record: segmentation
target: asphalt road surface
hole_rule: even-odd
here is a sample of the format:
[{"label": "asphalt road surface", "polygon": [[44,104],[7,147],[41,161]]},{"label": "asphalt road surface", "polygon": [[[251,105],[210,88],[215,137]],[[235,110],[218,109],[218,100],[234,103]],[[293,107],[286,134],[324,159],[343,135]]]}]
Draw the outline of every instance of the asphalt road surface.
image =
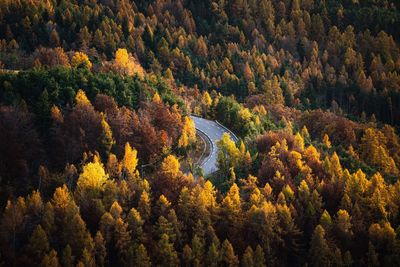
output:
[{"label": "asphalt road surface", "polygon": [[237,138],[229,132],[226,128],[222,127],[217,122],[193,116],[191,116],[195,124],[196,130],[200,131],[208,137],[206,141],[211,142],[211,151],[208,157],[207,157],[201,162],[200,166],[203,170],[205,175],[209,175],[217,170],[217,156],[218,154],[217,141],[221,139],[224,133],[228,133],[232,141],[237,142]]}]

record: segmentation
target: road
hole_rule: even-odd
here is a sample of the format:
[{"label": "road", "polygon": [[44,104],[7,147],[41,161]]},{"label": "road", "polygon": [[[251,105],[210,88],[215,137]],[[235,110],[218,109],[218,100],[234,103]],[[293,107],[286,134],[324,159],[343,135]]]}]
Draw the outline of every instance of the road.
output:
[{"label": "road", "polygon": [[218,154],[217,141],[221,139],[224,133],[228,133],[233,141],[236,142],[238,141],[237,137],[235,136],[225,128],[216,122],[202,118],[191,116],[192,120],[194,121],[196,130],[201,132],[208,137],[206,141],[211,142],[211,151],[208,157],[204,159],[200,165],[204,171],[204,175],[209,175],[217,170],[217,156]]}]

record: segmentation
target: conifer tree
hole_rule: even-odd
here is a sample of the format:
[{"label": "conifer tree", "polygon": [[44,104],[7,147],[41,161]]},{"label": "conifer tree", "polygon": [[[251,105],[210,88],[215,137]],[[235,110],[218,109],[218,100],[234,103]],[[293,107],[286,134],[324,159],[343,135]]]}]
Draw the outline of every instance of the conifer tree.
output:
[{"label": "conifer tree", "polygon": [[224,266],[234,267],[239,265],[239,261],[237,256],[236,256],[233,248],[231,243],[226,239],[222,244],[221,251],[221,264]]},{"label": "conifer tree", "polygon": [[148,267],[152,266],[151,262],[146,249],[144,245],[142,244],[140,244],[137,248],[135,253],[134,266],[141,267]]},{"label": "conifer tree", "polygon": [[174,248],[172,243],[170,241],[168,235],[165,234],[164,233],[158,243],[159,258],[158,259],[160,264],[164,266],[171,266],[171,267],[175,266],[179,266],[179,261],[177,253]]}]

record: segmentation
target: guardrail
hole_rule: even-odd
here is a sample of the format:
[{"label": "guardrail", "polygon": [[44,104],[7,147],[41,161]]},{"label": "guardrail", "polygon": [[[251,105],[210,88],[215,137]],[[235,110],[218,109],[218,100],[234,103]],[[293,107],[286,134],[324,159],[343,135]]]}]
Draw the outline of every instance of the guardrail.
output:
[{"label": "guardrail", "polygon": [[[219,120],[214,120],[219,126],[223,128],[233,136],[235,140],[233,141],[237,142],[239,139],[231,130],[219,122],[217,121]],[[204,119],[204,118],[196,114],[191,113],[190,116],[191,116]],[[204,135],[204,132],[203,133]]]},{"label": "guardrail", "polygon": [[203,134],[207,139],[211,146],[210,153],[211,154],[207,157],[210,158],[214,150],[214,145],[210,137],[203,131],[197,128],[196,129],[196,130]]}]

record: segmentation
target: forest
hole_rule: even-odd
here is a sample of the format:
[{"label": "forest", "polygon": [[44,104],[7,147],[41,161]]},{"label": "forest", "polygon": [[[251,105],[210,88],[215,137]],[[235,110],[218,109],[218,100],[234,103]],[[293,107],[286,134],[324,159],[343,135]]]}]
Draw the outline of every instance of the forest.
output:
[{"label": "forest", "polygon": [[[240,267],[287,266],[400,266],[400,30],[400,2],[395,0],[35,0],[0,0],[0,266],[86,267],[127,266],[219,266]],[[218,170],[208,175],[202,171],[200,163],[207,148],[190,115],[220,122],[240,138],[235,144],[226,134],[216,143]]]}]

